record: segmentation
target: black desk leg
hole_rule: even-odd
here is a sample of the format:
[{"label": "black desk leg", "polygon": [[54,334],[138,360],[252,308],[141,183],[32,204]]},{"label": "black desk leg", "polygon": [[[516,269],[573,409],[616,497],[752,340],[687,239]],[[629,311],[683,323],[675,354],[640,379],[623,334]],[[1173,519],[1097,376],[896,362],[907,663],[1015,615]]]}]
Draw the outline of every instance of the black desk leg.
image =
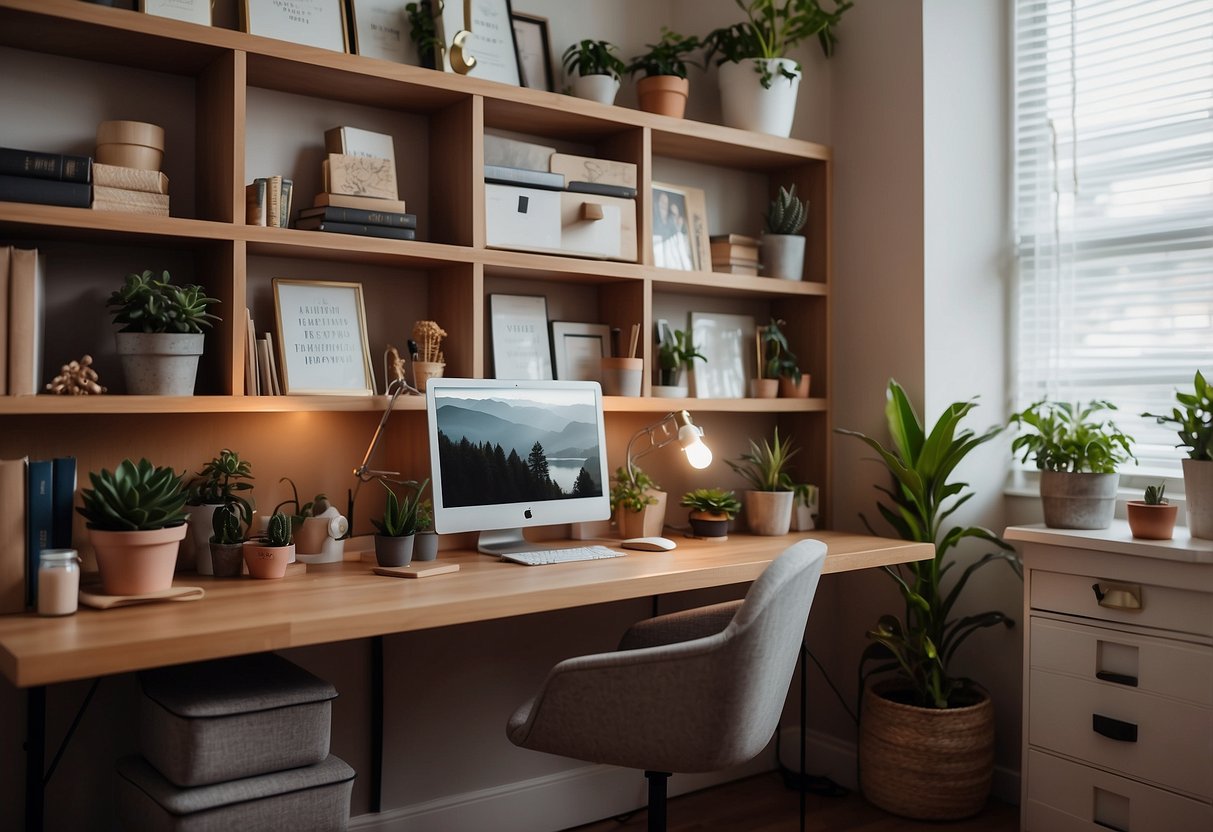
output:
[{"label": "black desk leg", "polygon": [[44,783],[46,716],[46,689],[43,685],[27,689],[27,716],[25,791],[25,829],[29,832],[42,832],[44,820]]},{"label": "black desk leg", "polygon": [[371,714],[370,735],[371,753],[371,772],[369,810],[374,813],[381,812],[384,747],[384,645],[382,636],[373,636],[371,640]]},{"label": "black desk leg", "polygon": [[799,793],[799,832],[805,832],[806,820],[806,744],[807,722],[807,667],[806,663],[807,649],[802,640],[799,653],[800,675],[800,724],[799,769],[800,782]]}]

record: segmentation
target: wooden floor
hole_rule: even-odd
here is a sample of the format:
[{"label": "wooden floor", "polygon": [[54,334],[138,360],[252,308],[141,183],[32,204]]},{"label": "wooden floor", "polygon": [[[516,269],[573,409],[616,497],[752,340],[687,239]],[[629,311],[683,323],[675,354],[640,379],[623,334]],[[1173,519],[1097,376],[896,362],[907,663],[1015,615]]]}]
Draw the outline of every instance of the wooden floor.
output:
[{"label": "wooden floor", "polygon": [[[671,799],[668,805],[668,832],[796,832],[799,828],[798,795],[785,787],[779,775],[773,772]],[[1017,807],[992,800],[981,814],[968,820],[947,822],[921,822],[894,817],[866,803],[853,793],[841,798],[807,795],[806,832],[927,832],[932,829],[947,832],[1017,832],[1019,824]],[[633,832],[646,829],[647,813],[642,809],[623,819],[610,819],[578,827],[573,832]]]}]

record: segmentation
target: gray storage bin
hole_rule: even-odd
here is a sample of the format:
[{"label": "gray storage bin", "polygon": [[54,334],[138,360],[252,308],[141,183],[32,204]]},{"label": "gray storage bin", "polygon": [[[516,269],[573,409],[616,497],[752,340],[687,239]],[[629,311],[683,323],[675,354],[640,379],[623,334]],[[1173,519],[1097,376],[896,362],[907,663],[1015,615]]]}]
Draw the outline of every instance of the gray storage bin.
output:
[{"label": "gray storage bin", "polygon": [[278,832],[291,829],[324,832],[347,829],[354,770],[336,756],[330,756],[319,764],[216,784],[183,789],[172,785],[141,757],[126,757],[117,763],[117,807],[119,823],[123,829],[141,832]]},{"label": "gray storage bin", "polygon": [[145,758],[170,782],[181,787],[205,785],[319,763],[328,755],[330,743],[331,700],[338,694],[333,686],[275,654],[265,653],[144,671],[138,674],[143,693],[140,711],[139,748]]}]

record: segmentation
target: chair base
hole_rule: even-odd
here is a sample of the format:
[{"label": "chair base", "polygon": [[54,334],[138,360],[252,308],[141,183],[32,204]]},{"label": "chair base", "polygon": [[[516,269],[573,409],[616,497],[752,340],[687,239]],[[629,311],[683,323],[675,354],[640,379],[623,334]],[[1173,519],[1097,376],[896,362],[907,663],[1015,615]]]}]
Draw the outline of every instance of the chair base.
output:
[{"label": "chair base", "polygon": [[670,776],[669,772],[645,771],[645,776],[648,783],[648,832],[666,832],[667,824],[667,783]]}]

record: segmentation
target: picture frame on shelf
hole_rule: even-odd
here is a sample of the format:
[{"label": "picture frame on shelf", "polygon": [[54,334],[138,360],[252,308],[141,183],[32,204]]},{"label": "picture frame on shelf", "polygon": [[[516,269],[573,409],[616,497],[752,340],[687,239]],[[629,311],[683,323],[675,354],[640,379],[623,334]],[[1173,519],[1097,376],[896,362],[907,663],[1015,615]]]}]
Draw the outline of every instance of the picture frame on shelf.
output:
[{"label": "picture frame on shelf", "polygon": [[273,278],[273,288],[283,394],[374,395],[375,387],[368,344],[362,285],[358,283]]},{"label": "picture frame on shelf", "polygon": [[756,377],[755,359],[752,347],[756,329],[754,318],[748,315],[692,311],[689,316],[692,341],[705,359],[696,365],[694,398],[746,398],[749,379]]},{"label": "picture frame on shelf", "polygon": [[351,53],[416,66],[421,65],[421,57],[411,37],[406,7],[412,0],[349,0],[349,48]]},{"label": "picture frame on shelf", "polygon": [[521,85],[527,88],[554,91],[555,87],[551,59],[548,18],[519,12],[511,12],[511,20],[521,76]]},{"label": "picture frame on shelf", "polygon": [[557,380],[601,381],[601,358],[611,357],[610,344],[610,327],[604,324],[553,321],[551,325],[553,350],[555,362],[555,376]]},{"label": "picture frame on shelf", "polygon": [[242,32],[340,52],[347,52],[345,0],[293,0],[289,3],[268,2],[264,0],[242,0],[240,20]]},{"label": "picture frame on shelf", "polygon": [[452,65],[452,53],[475,58],[475,65],[465,73],[469,77],[495,81],[513,86],[522,86],[522,76],[513,31],[510,0],[471,0],[471,21],[464,20],[464,3],[456,1],[442,3],[436,18],[437,33],[441,44],[442,69],[447,72],[457,72]]},{"label": "picture frame on shelf", "polygon": [[209,26],[213,25],[212,10],[212,0],[139,0],[139,11],[149,15]]},{"label": "picture frame on shelf", "polygon": [[553,380],[546,301],[544,296],[489,294],[489,311],[494,371],[494,379]]},{"label": "picture frame on shelf", "polygon": [[668,183],[652,182],[652,239],[653,264],[658,267],[680,270],[711,270],[711,254],[705,194],[702,189]]}]

